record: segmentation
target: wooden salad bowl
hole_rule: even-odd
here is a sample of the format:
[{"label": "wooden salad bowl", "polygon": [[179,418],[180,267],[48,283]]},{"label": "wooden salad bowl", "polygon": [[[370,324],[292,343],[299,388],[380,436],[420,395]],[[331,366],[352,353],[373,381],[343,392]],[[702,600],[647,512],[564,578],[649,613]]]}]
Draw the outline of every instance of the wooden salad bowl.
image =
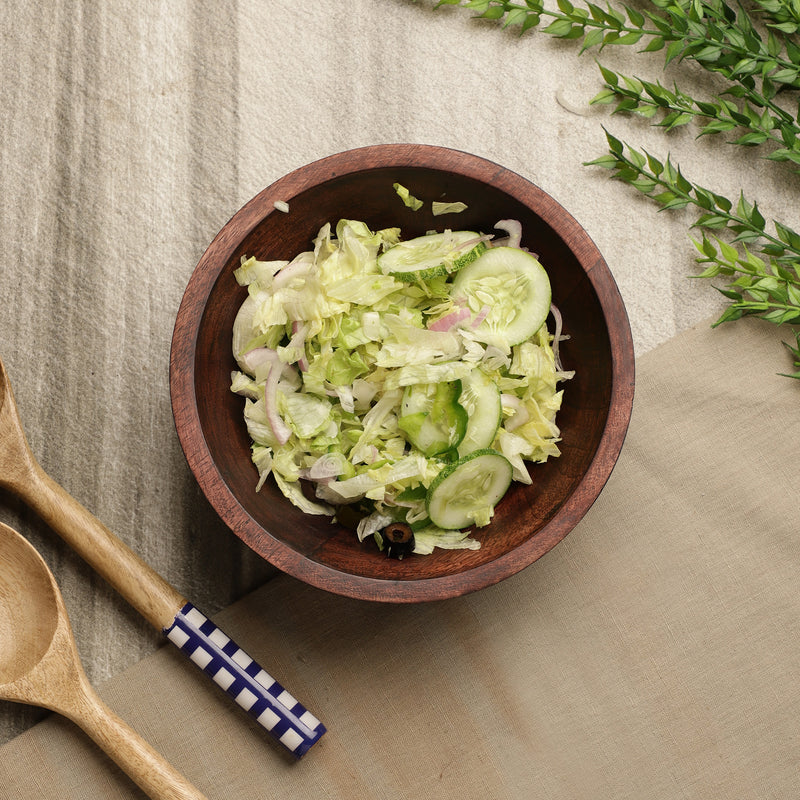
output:
[{"label": "wooden salad bowl", "polygon": [[[634,354],[625,306],[605,259],[579,223],[549,195],[519,175],[488,160],[456,150],[427,145],[397,144],[369,146],[326,157],[289,173],[251,199],[218,233],[194,269],[177,314],[170,358],[170,387],[176,430],[191,471],[217,514],[243,542],[283,572],[323,590],[359,599],[392,602],[421,602],[455,597],[492,585],[524,569],[553,548],[575,527],[601,492],[618,458],[631,416],[634,390]],[[491,524],[473,533],[482,545],[478,550],[438,550],[430,555],[392,559],[379,551],[371,538],[360,544],[354,532],[323,517],[306,515],[285,499],[271,479],[256,493],[257,472],[250,458],[250,443],[243,419],[243,399],[230,391],[232,324],[246,293],[232,276],[243,254],[265,260],[288,260],[308,248],[321,226],[345,218],[364,221],[372,230],[400,226],[404,240],[444,226],[493,233],[496,221],[511,218],[522,222],[523,245],[537,254],[550,275],[554,302],[560,310],[568,340],[560,344],[564,369],[575,370],[575,377],[563,384],[564,400],[557,421],[562,433],[561,456],[531,467],[532,485],[513,484],[498,506]],[[431,214],[431,200],[461,201],[468,206],[461,214],[436,217]],[[392,187],[397,181],[426,203],[418,212],[406,207]],[[288,212],[276,209],[275,203],[288,203]]]}]

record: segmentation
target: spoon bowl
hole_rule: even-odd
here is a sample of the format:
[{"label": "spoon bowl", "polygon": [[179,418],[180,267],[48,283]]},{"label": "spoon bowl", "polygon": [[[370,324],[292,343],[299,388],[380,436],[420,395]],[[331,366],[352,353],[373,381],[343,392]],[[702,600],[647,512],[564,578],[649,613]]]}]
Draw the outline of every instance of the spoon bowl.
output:
[{"label": "spoon bowl", "polygon": [[154,800],[204,800],[204,796],[102,701],[88,682],[82,667],[64,603],[52,573],[36,550],[16,531],[0,522],[0,698],[39,706],[58,712],[77,724]]},{"label": "spoon bowl", "polygon": [[2,526],[3,555],[0,564],[0,684],[7,686],[17,683],[22,677],[31,673],[37,664],[41,662],[50,648],[57,630],[60,610],[57,595],[49,575],[37,553],[17,534],[9,535],[7,526]]}]

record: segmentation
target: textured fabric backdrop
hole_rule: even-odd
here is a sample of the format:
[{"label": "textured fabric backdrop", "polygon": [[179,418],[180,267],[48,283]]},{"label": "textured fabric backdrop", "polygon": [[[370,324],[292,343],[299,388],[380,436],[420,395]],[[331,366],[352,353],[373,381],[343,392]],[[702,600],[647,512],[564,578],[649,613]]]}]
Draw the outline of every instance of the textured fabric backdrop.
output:
[{"label": "textured fabric backdrop", "polygon": [[[0,349],[32,448],[44,469],[198,606],[213,614],[264,583],[274,573],[220,524],[199,493],[185,465],[172,425],[168,387],[169,344],[177,306],[195,263],[222,224],[257,191],[301,164],[350,147],[393,141],[432,143],[463,149],[500,162],[543,187],[576,216],[605,254],[626,302],[639,356],[719,310],[719,298],[708,285],[687,279],[695,269],[684,213],[660,214],[628,188],[581,164],[605,152],[604,129],[662,156],[669,150],[696,181],[733,196],[745,185],[764,213],[794,223],[796,179],[738,149],[678,129],[667,136],[643,122],[586,105],[602,84],[592,55],[535,32],[523,36],[471,18],[467,11],[407,0],[240,0],[236,2],[85,2],[53,0],[45,11],[31,3],[9,0],[0,6],[0,64],[3,92],[0,126]],[[98,686],[158,647],[160,638],[41,523],[14,499],[0,492],[0,520],[18,529],[38,547],[59,579],[89,678]],[[622,71],[659,79],[661,56],[648,59],[626,50],[603,52],[602,61]],[[8,740],[44,716],[38,711],[0,702],[0,740]],[[778,340],[764,342],[757,358],[778,370],[789,366]],[[740,481],[735,497],[749,497],[749,477],[738,471],[729,478]],[[741,461],[754,470],[753,441],[741,442]],[[571,581],[558,588],[567,603],[583,583]],[[688,592],[702,578],[690,570],[680,575]],[[688,72],[684,86],[701,88],[706,78]],[[691,516],[702,536],[709,519]],[[744,360],[737,368],[748,375],[752,365]]]}]

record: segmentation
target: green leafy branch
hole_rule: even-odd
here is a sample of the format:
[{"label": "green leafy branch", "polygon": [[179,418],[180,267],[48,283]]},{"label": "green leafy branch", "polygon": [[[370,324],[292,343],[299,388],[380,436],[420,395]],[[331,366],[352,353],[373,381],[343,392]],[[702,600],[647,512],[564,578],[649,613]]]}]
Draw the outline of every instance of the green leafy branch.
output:
[{"label": "green leafy branch", "polygon": [[758,108],[746,101],[739,105],[727,98],[720,97],[710,101],[698,100],[676,88],[670,90],[659,83],[626,76],[600,66],[605,83],[604,87],[590,102],[594,104],[615,104],[614,113],[629,112],[648,118],[660,115],[660,120],[656,124],[668,130],[695,122],[699,128],[699,136],[738,131],[736,138],[729,140],[732,144],[751,147],[768,143],[774,147],[766,157],[772,161],[787,162],[800,166],[800,127],[794,120],[776,116],[766,108]]},{"label": "green leafy branch", "polygon": [[665,51],[665,65],[676,59],[694,61],[706,70],[720,74],[729,84],[717,97],[703,101],[681,91],[635,77],[625,76],[600,66],[606,84],[591,102],[598,104],[616,104],[615,112],[628,111],[649,118],[661,115],[660,125],[669,129],[694,122],[700,126],[699,136],[737,131],[731,143],[748,147],[770,144],[769,160],[800,165],[800,105],[794,113],[775,99],[779,93],[800,87],[800,47],[790,36],[800,28],[800,0],[753,0],[770,29],[765,38],[756,28],[744,8],[734,9],[723,0],[652,0],[656,10],[640,12],[624,4],[618,9],[589,2],[578,8],[569,0],[557,0],[557,9],[544,8],[543,0],[439,0],[436,6],[456,5],[473,10],[477,17],[499,21],[504,27],[517,26],[523,32],[546,23],[542,31],[557,38],[580,40],[580,54],[589,48],[646,43],[641,52]]},{"label": "green leafy branch", "polygon": [[788,35],[796,34],[800,28],[800,6],[796,0],[753,0],[754,4],[761,9],[769,27]]},{"label": "green leafy branch", "polygon": [[622,3],[618,9],[609,4],[604,8],[590,1],[578,8],[569,0],[557,0],[557,9],[546,8],[543,0],[439,0],[436,6],[459,6],[473,11],[476,17],[498,21],[504,27],[518,26],[521,33],[549,21],[542,31],[557,38],[582,40],[582,50],[613,45],[634,45],[645,40],[644,53],[665,49],[666,60],[690,58],[734,80],[753,82],[753,75],[766,80],[771,94],[785,84],[800,88],[800,48],[783,37],[783,28],[789,29],[793,23],[785,21],[786,16],[795,10],[790,0],[761,0],[760,6],[765,13],[783,21],[774,24],[765,42],[744,13],[738,14],[722,0],[651,0],[658,11],[639,11]]},{"label": "green leafy branch", "polygon": [[[750,202],[741,194],[736,204],[724,196],[691,182],[669,158],[662,162],[647,152],[634,150],[606,131],[609,153],[585,164],[610,170],[614,178],[625,182],[653,200],[664,210],[693,207],[698,215],[692,227],[702,230],[702,238],[692,240],[699,254],[696,261],[705,268],[695,277],[712,279],[723,275],[729,281],[722,287],[716,287],[729,304],[715,323],[717,325],[746,316],[755,316],[777,325],[800,324],[800,234],[782,223],[772,220],[772,233],[756,204]],[[786,345],[793,357],[796,371],[788,376],[800,379],[800,332],[797,332],[794,346]],[[729,242],[716,235],[721,230],[732,234]]]}]

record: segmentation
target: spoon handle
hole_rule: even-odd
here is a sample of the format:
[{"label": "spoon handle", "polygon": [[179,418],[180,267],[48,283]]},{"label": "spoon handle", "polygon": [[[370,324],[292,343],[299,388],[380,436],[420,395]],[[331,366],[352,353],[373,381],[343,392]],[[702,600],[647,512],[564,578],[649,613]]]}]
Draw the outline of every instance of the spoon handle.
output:
[{"label": "spoon handle", "polygon": [[143,738],[107,706],[90,686],[84,682],[81,694],[75,698],[74,708],[70,709],[66,714],[153,800],[208,800],[205,796]]},{"label": "spoon handle", "polygon": [[66,542],[155,627],[159,630],[208,676],[264,727],[275,740],[295,757],[300,758],[326,732],[326,728],[275,680],[146,563],[103,525],[98,519],[44,472],[34,459],[24,499]]},{"label": "spoon handle", "polygon": [[182,595],[117,537],[97,518],[48,475],[38,464],[34,461],[33,480],[29,482],[24,499],[59,536],[158,630],[163,630],[171,625],[176,613],[186,602]]}]

